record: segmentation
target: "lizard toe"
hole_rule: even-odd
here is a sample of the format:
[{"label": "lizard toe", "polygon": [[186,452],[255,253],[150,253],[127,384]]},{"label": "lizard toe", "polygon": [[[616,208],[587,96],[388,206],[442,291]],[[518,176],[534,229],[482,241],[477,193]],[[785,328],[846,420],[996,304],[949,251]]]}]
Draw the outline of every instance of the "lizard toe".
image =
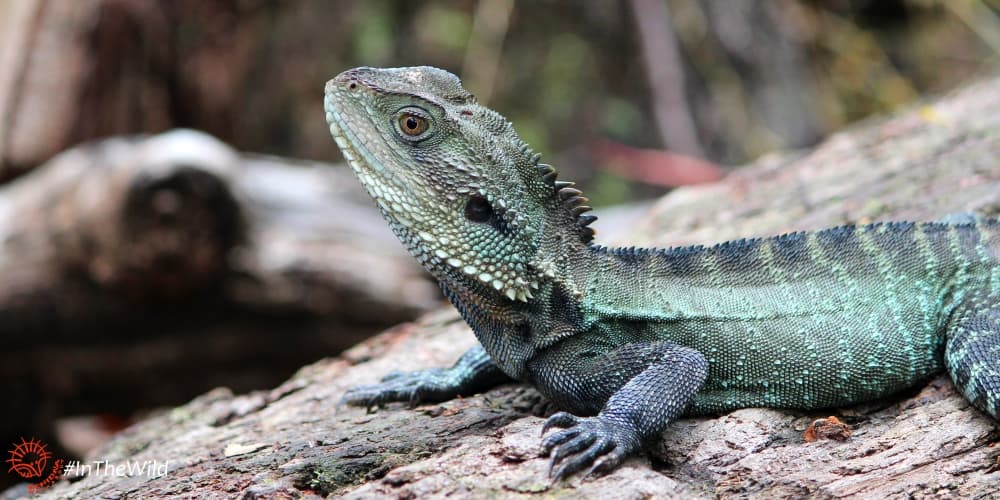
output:
[{"label": "lizard toe", "polygon": [[627,457],[626,453],[622,453],[612,442],[612,448],[606,451],[603,457],[596,461],[586,475],[592,475],[599,476],[607,474],[619,466]]},{"label": "lizard toe", "polygon": [[550,474],[553,467],[564,458],[570,455],[575,454],[591,446],[597,438],[591,434],[580,434],[557,446],[550,453],[551,457]]},{"label": "lizard toe", "polygon": [[346,392],[337,405],[341,407],[346,405],[351,406],[356,406],[369,408],[380,404],[380,391],[376,390],[378,386],[366,385],[353,388]]},{"label": "lizard toe", "polygon": [[452,381],[444,370],[436,369],[417,372],[393,372],[385,376],[379,384],[359,386],[348,390],[341,400],[341,404],[370,408],[380,407],[390,402],[402,402],[414,407],[423,402],[430,400],[441,400],[446,399],[454,392],[451,383]]},{"label": "lizard toe", "polygon": [[542,442],[542,456],[549,455],[553,448],[567,442],[576,437],[581,433],[581,429],[575,428],[564,429],[545,437]]},{"label": "lizard toe", "polygon": [[615,448],[614,442],[605,437],[598,437],[590,435],[590,445],[576,453],[570,455],[549,475],[556,481],[564,479],[588,467],[607,453]]},{"label": "lizard toe", "polygon": [[546,454],[551,454],[550,477],[557,479],[565,478],[590,466],[585,476],[594,473],[603,474],[615,468],[640,447],[640,442],[634,431],[628,424],[602,416],[595,417],[571,417],[576,421],[573,425],[550,435],[543,439],[542,446]]},{"label": "lizard toe", "polygon": [[580,418],[566,412],[558,412],[548,418],[542,428],[541,433],[543,435],[550,429],[554,427],[561,428],[566,428],[571,427],[577,424]]}]

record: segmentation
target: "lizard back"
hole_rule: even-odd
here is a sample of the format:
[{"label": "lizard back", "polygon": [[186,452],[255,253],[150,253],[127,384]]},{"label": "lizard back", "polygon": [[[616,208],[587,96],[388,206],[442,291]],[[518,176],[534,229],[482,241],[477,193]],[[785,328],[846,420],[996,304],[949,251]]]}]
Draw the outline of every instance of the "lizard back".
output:
[{"label": "lizard back", "polygon": [[710,247],[687,247],[664,250],[594,248],[601,265],[588,284],[584,314],[587,322],[596,330],[634,332],[624,343],[656,337],[694,348],[707,356],[710,367],[708,382],[688,410],[696,414],[755,406],[812,408],[834,406],[872,399],[909,387],[942,370],[942,353],[950,320],[965,303],[984,308],[1000,303],[1000,223],[982,220],[963,224],[902,222],[852,226],[730,242]]}]

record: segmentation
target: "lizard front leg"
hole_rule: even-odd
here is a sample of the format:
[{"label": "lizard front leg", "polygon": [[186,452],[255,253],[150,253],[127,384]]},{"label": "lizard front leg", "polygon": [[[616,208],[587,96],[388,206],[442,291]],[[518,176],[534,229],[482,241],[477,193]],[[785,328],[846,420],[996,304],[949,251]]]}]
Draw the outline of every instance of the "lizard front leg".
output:
[{"label": "lizard front leg", "polygon": [[422,402],[446,401],[460,395],[471,395],[512,380],[495,365],[481,345],[477,345],[467,351],[451,368],[436,368],[411,372],[393,372],[384,377],[379,384],[361,386],[351,389],[343,396],[341,403],[350,405],[367,407],[378,406],[388,402],[407,402],[412,406]]},{"label": "lizard front leg", "polygon": [[557,480],[589,467],[591,472],[607,472],[619,465],[624,459],[638,451],[649,439],[660,434],[669,423],[681,415],[706,380],[709,365],[702,354],[690,348],[667,342],[631,343],[604,354],[581,359],[561,365],[558,373],[541,373],[539,385],[554,395],[557,404],[573,398],[578,400],[563,405],[589,414],[587,406],[601,403],[600,388],[611,388],[596,416],[582,417],[563,412],[551,416],[543,428],[543,434],[552,427],[563,428],[543,439],[543,453],[551,455],[550,475]]}]

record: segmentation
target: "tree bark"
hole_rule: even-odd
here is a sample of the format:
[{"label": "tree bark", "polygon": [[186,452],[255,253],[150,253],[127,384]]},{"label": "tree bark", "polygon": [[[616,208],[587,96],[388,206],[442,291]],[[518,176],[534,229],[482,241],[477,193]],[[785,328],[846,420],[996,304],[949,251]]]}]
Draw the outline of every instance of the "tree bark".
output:
[{"label": "tree bark", "polygon": [[[376,381],[391,370],[447,365],[475,341],[464,323],[449,309],[391,330],[339,356],[307,367],[276,389],[237,396],[223,388],[127,429],[87,460],[169,462],[163,477],[109,477],[92,474],[76,482],[62,481],[44,495],[51,497],[110,497],[163,495],[273,497],[313,497],[333,494],[356,498],[386,495],[400,497],[570,495],[594,498],[651,496],[687,498],[744,497],[902,498],[919,497],[983,498],[1000,494],[997,423],[970,407],[943,375],[921,389],[866,405],[812,412],[743,409],[713,418],[686,418],[674,423],[648,455],[631,459],[610,475],[551,484],[546,476],[547,460],[537,456],[542,416],[551,410],[535,390],[515,383],[473,397],[409,408],[394,404],[373,413],[335,405],[348,387]],[[923,107],[837,135],[812,151],[767,157],[714,185],[680,189],[662,199],[632,241],[661,244],[708,243],[728,238],[875,220],[902,219],[933,220],[952,213],[973,212],[996,216],[1000,211],[1000,77],[993,77]],[[805,442],[801,434],[815,418],[836,415],[854,431],[848,440]]]}]

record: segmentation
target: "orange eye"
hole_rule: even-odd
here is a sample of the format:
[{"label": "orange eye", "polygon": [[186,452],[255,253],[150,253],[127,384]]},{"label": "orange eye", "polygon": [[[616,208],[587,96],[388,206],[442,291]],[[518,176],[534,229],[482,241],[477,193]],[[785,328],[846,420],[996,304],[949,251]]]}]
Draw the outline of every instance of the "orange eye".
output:
[{"label": "orange eye", "polygon": [[405,113],[399,116],[399,126],[403,133],[410,136],[418,136],[427,130],[428,126],[428,121],[426,118],[413,114]]}]

